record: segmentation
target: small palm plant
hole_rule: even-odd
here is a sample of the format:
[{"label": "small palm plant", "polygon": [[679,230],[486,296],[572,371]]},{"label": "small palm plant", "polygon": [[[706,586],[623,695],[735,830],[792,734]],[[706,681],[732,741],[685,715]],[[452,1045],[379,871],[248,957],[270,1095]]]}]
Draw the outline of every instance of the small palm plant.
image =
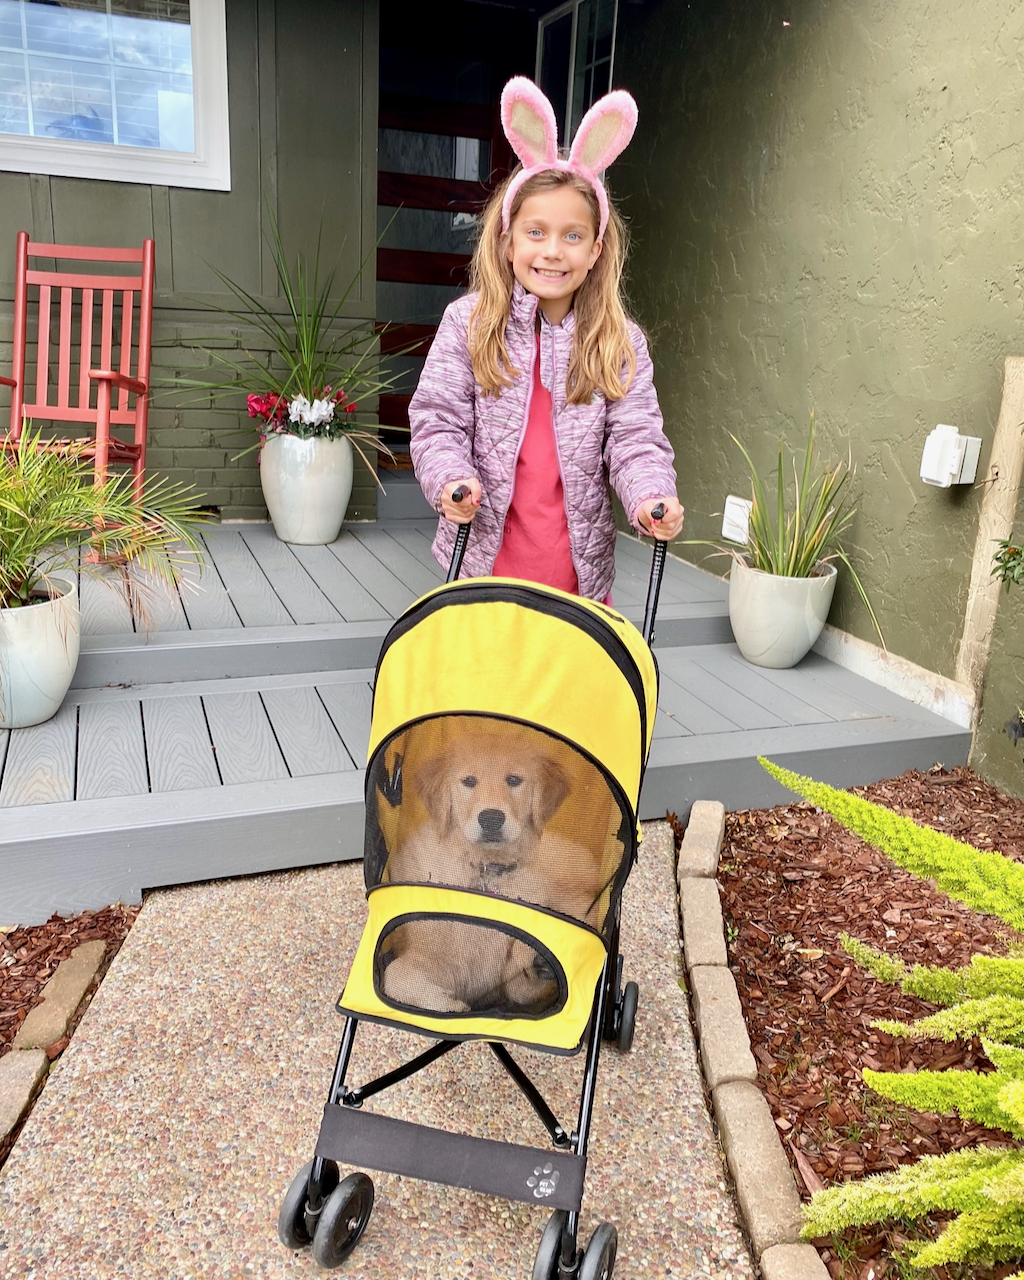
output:
[{"label": "small palm plant", "polygon": [[[28,424],[15,449],[0,452],[0,609],[24,607],[49,596],[48,576],[62,567],[77,568],[80,549],[88,550],[81,568],[100,572],[105,564],[134,564],[173,587],[185,561],[202,566],[193,525],[202,518],[192,488],[159,479],[146,482],[140,502],[133,493],[130,475],[113,475],[101,484],[94,484],[91,460],[85,456],[86,443],[50,448]],[[123,573],[120,579],[130,591],[129,574]]]}]

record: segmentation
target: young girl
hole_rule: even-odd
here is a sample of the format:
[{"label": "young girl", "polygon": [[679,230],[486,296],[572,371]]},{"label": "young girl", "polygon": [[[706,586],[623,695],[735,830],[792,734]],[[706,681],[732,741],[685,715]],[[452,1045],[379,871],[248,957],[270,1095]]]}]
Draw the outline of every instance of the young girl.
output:
[{"label": "young girl", "polygon": [[[503,127],[523,165],[491,196],[471,267],[471,292],[446,308],[410,406],[412,460],[423,491],[442,517],[432,550],[444,567],[450,562],[457,523],[475,522],[464,560],[465,576],[497,575],[532,580],[597,600],[608,600],[614,576],[615,531],[609,482],[635,527],[666,541],[679,534],[684,512],[677,499],[672,450],[664,434],[646,342],[639,328],[626,317],[619,294],[625,233],[597,175],[626,147],[636,125],[636,103],[620,90],[594,104],[581,123],[567,161],[558,156],[556,123],[551,105],[532,82],[518,77],[505,86],[501,106]],[[659,521],[650,514],[659,503],[665,510]]]}]

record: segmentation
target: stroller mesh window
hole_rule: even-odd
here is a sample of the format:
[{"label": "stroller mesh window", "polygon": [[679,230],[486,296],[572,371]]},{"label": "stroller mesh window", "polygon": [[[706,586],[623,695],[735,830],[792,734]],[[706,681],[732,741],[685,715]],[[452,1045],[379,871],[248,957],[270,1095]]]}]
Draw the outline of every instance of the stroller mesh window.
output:
[{"label": "stroller mesh window", "polygon": [[[614,917],[612,909],[628,868],[630,820],[605,776],[589,759],[563,740],[516,722],[479,716],[443,716],[416,723],[380,745],[368,770],[365,869],[367,889],[390,883],[441,886],[524,902],[574,919],[602,933]],[[484,1008],[516,1015],[551,1013],[564,997],[560,966],[535,940],[514,936],[505,924],[407,916],[377,941],[375,983],[382,999],[441,1012]]]}]

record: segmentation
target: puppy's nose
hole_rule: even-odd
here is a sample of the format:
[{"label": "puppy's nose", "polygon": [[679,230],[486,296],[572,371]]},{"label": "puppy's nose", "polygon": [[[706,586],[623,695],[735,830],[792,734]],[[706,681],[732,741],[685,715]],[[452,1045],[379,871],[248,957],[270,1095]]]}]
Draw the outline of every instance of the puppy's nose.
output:
[{"label": "puppy's nose", "polygon": [[480,812],[478,816],[478,822],[483,832],[487,835],[493,835],[500,832],[505,822],[506,815],[503,811],[496,809],[487,809]]}]

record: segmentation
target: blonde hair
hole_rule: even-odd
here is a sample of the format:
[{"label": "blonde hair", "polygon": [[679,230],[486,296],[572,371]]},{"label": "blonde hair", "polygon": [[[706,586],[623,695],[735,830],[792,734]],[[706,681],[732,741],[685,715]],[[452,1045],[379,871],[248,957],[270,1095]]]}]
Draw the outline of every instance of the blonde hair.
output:
[{"label": "blonde hair", "polygon": [[[592,186],[581,176],[564,170],[546,170],[527,180],[517,193],[510,210],[510,231],[501,233],[503,195],[515,172],[493,193],[483,215],[481,233],[472,258],[469,287],[479,295],[469,320],[469,350],[475,377],[486,395],[498,396],[521,371],[512,367],[504,339],[515,281],[508,253],[515,220],[522,203],[531,196],[567,185],[585,196],[596,236],[600,223],[600,211]],[[625,227],[611,204],[601,253],[573,300],[575,322],[566,383],[566,403],[589,403],[597,389],[609,400],[623,399],[636,370],[636,356],[620,294],[627,240]]]}]

